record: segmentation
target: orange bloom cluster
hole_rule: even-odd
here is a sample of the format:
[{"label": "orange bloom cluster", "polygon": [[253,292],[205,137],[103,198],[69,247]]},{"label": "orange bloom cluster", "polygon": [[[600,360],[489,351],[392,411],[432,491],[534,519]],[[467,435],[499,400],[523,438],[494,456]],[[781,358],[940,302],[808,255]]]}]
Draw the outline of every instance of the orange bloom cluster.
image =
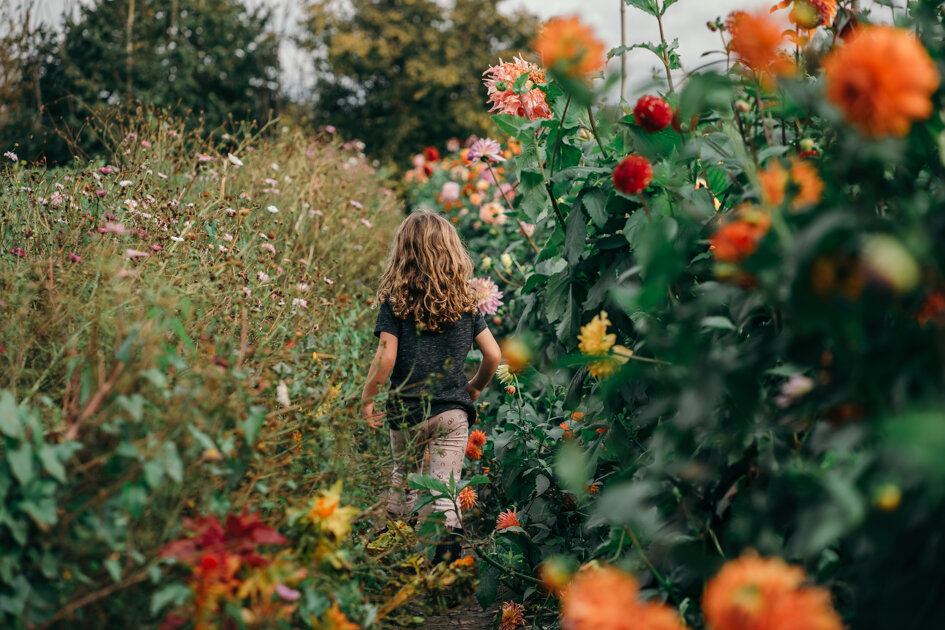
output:
[{"label": "orange bloom cluster", "polygon": [[[519,57],[514,57],[512,62],[501,62],[497,65],[489,67],[484,73],[488,97],[488,102],[492,104],[491,111],[532,119],[539,118],[551,118],[552,113],[546,101],[545,94],[536,85],[546,83],[545,72],[540,67]],[[514,83],[523,74],[528,74],[529,78],[526,83],[527,92],[517,95],[512,89]]]},{"label": "orange bloom cluster", "polygon": [[844,44],[829,54],[823,64],[827,80],[827,97],[843,111],[848,121],[868,136],[906,136],[914,121],[927,119],[934,112],[931,97],[940,84],[940,76],[928,53],[912,33],[907,30],[884,26],[874,26],[861,28]]},{"label": "orange bloom cluster", "polygon": [[762,186],[762,191],[766,201],[772,206],[780,206],[784,201],[789,183],[796,189],[791,204],[791,209],[797,211],[818,204],[821,200],[824,184],[813,165],[805,161],[794,159],[791,163],[790,169],[786,171],[779,161],[774,161],[769,168],[759,173]]},{"label": "orange bloom cluster", "polygon": [[662,603],[643,603],[638,600],[638,582],[631,576],[611,566],[591,567],[585,566],[563,591],[561,599],[562,627],[568,630],[682,630],[686,628],[676,611]]},{"label": "orange bloom cluster", "polygon": [[496,531],[501,531],[511,527],[521,527],[521,525],[517,518],[517,508],[512,508],[498,515],[496,526]]},{"label": "orange bloom cluster", "polygon": [[731,36],[729,47],[737,56],[740,62],[759,76],[763,83],[770,85],[775,77],[792,74],[795,70],[795,64],[782,48],[784,41],[783,29],[765,13],[752,14],[741,11],[730,14],[725,25]]},{"label": "orange bloom cluster", "polygon": [[832,606],[829,591],[818,587],[802,587],[805,575],[801,568],[789,565],[777,558],[766,559],[751,555],[746,555],[729,563],[707,584],[702,603],[702,608],[708,625],[715,630],[765,630],[773,628],[804,628],[808,630],[842,630],[844,626]]},{"label": "orange bloom cluster", "polygon": [[717,261],[736,263],[743,261],[750,256],[757,250],[758,244],[768,231],[770,227],[770,217],[767,213],[760,211],[743,211],[741,217],[722,226],[710,239],[710,247]]},{"label": "orange bloom cluster", "polygon": [[477,503],[478,496],[475,490],[470,486],[465,486],[460,492],[458,497],[460,506],[463,510],[471,510]]},{"label": "orange bloom cluster", "polygon": [[452,567],[463,567],[470,568],[475,566],[475,558],[472,556],[467,556],[455,560],[449,565]]},{"label": "orange bloom cluster", "polygon": [[502,606],[500,626],[498,630],[513,630],[525,625],[524,614],[524,607],[520,604],[513,602],[505,602]]},{"label": "orange bloom cluster", "polygon": [[481,447],[484,446],[487,440],[485,433],[483,431],[476,429],[469,436],[466,448],[466,458],[477,460],[482,458],[482,451]]},{"label": "orange bloom cluster", "polygon": [[576,17],[562,18],[550,19],[542,28],[532,48],[539,54],[545,67],[554,69],[572,78],[583,78],[602,69],[605,63],[604,54],[605,49],[603,43],[597,39],[591,29],[586,26]]}]

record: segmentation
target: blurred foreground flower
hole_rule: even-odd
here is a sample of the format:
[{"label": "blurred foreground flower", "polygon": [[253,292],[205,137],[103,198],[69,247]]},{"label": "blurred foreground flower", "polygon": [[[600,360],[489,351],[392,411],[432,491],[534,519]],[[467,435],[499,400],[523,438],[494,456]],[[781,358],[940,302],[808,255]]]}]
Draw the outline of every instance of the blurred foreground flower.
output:
[{"label": "blurred foreground flower", "polygon": [[686,627],[675,610],[661,603],[643,603],[638,600],[638,583],[634,577],[610,566],[584,566],[562,593],[561,602],[562,628],[566,630],[682,630]]},{"label": "blurred foreground flower", "polygon": [[779,558],[762,558],[752,555],[746,555],[727,563],[707,585],[703,596],[702,607],[708,625],[715,630],[761,630],[787,628],[803,628],[813,630],[842,630],[843,626],[831,603],[829,591],[818,587],[802,587],[805,577],[802,568],[789,565]]},{"label": "blurred foreground flower", "polygon": [[604,54],[605,50],[603,43],[596,38],[592,30],[575,17],[562,18],[558,17],[550,20],[543,25],[533,46],[534,50],[540,55],[543,65],[572,78],[583,78],[602,69],[605,64]]},{"label": "blurred foreground flower", "polygon": [[731,36],[729,46],[742,64],[757,75],[767,88],[779,76],[793,74],[796,69],[794,62],[782,47],[785,41],[782,27],[770,17],[762,12],[752,14],[740,11],[731,13],[727,21],[727,28]]},{"label": "blurred foreground flower", "polygon": [[869,276],[877,280],[882,284],[900,293],[907,292],[915,288],[921,278],[921,271],[914,257],[898,238],[885,234],[875,234],[868,237],[863,245],[862,258],[863,265]]},{"label": "blurred foreground flower", "polygon": [[606,332],[611,324],[606,311],[600,311],[600,314],[594,316],[591,321],[581,327],[581,331],[578,337],[579,343],[579,349],[584,355],[597,356],[607,353],[616,342],[616,334]]},{"label": "blurred foreground flower", "polygon": [[823,62],[827,83],[827,97],[843,111],[848,121],[868,136],[906,136],[913,122],[929,118],[933,111],[931,97],[941,83],[939,73],[928,53],[912,32],[885,26],[865,27],[844,44],[835,48]]},{"label": "blurred foreground flower", "polygon": [[321,529],[328,532],[337,540],[344,538],[351,528],[350,520],[358,513],[358,509],[351,506],[340,506],[342,483],[339,479],[329,490],[321,490],[317,493],[311,508],[306,515],[310,522]]},{"label": "blurred foreground flower", "polygon": [[771,8],[771,12],[791,6],[789,17],[790,21],[801,28],[810,30],[822,25],[830,26],[837,12],[837,0],[783,0]]},{"label": "blurred foreground flower", "polygon": [[498,307],[502,305],[503,292],[499,291],[497,285],[490,278],[485,278],[475,277],[470,280],[470,284],[473,290],[477,303],[477,307],[482,315],[494,315],[497,311]]},{"label": "blurred foreground flower", "polygon": [[759,172],[763,195],[766,201],[773,206],[780,206],[784,201],[790,184],[794,192],[790,207],[795,212],[818,204],[821,200],[824,184],[819,176],[815,167],[808,161],[793,159],[789,170],[785,169],[778,160],[774,160],[769,168]]},{"label": "blurred foreground flower", "polygon": [[710,237],[710,247],[717,261],[737,263],[751,256],[757,249],[759,241],[767,234],[770,227],[771,219],[767,213],[756,209],[746,208],[739,213],[739,218],[724,225]]},{"label": "blurred foreground flower", "polygon": [[[490,111],[531,119],[538,118],[551,118],[552,114],[545,98],[545,93],[536,86],[546,82],[544,70],[535,64],[526,61],[520,57],[513,57],[513,62],[502,62],[489,68],[483,73],[485,77],[484,84],[487,88],[488,102],[492,104]],[[517,95],[512,88],[516,81],[522,74],[528,74],[523,93]]]},{"label": "blurred foreground flower", "polygon": [[514,375],[519,374],[529,365],[532,355],[531,349],[521,338],[516,336],[503,339],[500,345],[502,353],[502,357],[505,359],[508,372]]}]

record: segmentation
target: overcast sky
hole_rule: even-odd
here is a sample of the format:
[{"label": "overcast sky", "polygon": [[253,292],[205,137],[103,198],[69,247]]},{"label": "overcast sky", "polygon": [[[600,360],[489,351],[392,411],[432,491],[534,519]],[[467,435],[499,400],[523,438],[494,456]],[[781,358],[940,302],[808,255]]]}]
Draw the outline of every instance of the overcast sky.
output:
[{"label": "overcast sky", "polygon": [[[705,23],[719,16],[724,16],[734,9],[752,9],[771,6],[774,0],[679,0],[667,13],[664,24],[668,39],[679,38],[683,66],[689,71],[706,61],[699,57],[703,52],[720,48],[718,33],[709,32]],[[610,48],[620,44],[619,8],[621,0],[504,0],[501,9],[511,11],[521,7],[545,19],[555,16],[577,15],[592,27]],[[312,78],[306,57],[287,43],[282,52],[282,62],[286,87],[292,92],[304,92]],[[659,35],[655,19],[628,5],[626,12],[627,42],[658,41]],[[285,34],[291,34],[299,17],[302,0],[248,0],[248,4],[266,4],[274,8],[276,29]],[[647,51],[638,50],[628,54],[628,70],[632,83],[638,85],[651,75],[650,69],[658,64],[657,58]],[[37,0],[38,18],[56,23],[63,10],[85,0]],[[619,61],[611,61],[616,68]]]}]

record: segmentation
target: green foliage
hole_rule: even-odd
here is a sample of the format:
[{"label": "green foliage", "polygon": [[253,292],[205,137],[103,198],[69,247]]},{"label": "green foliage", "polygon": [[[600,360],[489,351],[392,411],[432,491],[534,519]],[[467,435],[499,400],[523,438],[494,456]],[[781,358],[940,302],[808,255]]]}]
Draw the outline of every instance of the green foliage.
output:
[{"label": "green foliage", "polygon": [[[751,549],[804,565],[814,580],[831,588],[837,608],[852,628],[941,626],[938,523],[945,509],[940,482],[943,365],[941,290],[943,285],[941,117],[936,113],[902,138],[865,138],[825,101],[823,75],[781,80],[778,92],[767,93],[737,68],[691,76],[665,99],[678,108],[676,129],[647,134],[627,109],[613,117],[573,109],[584,98],[552,83],[546,89],[555,117],[535,123],[499,115],[495,122],[522,146],[522,154],[504,168],[518,182],[511,219],[503,228],[458,218],[482,273],[495,273],[506,295],[499,334],[513,334],[532,348],[533,364],[515,378],[515,395],[486,393],[484,419],[493,430],[481,464],[490,467],[491,488],[482,490],[483,512],[494,514],[515,505],[529,542],[498,548],[491,538],[482,544],[504,558],[496,574],[529,596],[537,592],[529,579],[542,561],[562,554],[620,564],[682,611],[688,625],[704,627],[696,606],[707,581],[723,563]],[[758,174],[801,161],[811,166],[826,186],[809,206],[794,206],[797,182],[786,185],[784,203],[768,200]],[[733,262],[711,245],[722,227],[756,212],[771,221],[756,244]],[[624,195],[613,188],[613,168],[628,153],[642,154],[653,164],[653,183],[640,195]],[[610,316],[608,331],[626,351],[584,355],[577,337],[602,310]],[[413,191],[416,205],[435,206],[443,183],[466,180],[450,157]],[[916,7],[915,27],[934,60],[941,57],[941,17]],[[517,232],[514,218],[535,223],[536,253]],[[825,55],[833,37],[822,33],[810,49]],[[482,266],[502,252],[516,257],[505,267]],[[655,16],[663,11],[656,2],[627,2]],[[470,190],[486,177],[473,169]],[[932,96],[934,111],[941,112],[941,91]],[[537,623],[554,622],[542,606]]]},{"label": "green foliage", "polygon": [[[265,121],[274,107],[279,88],[278,39],[268,30],[269,14],[262,6],[249,10],[240,0],[99,0],[80,6],[78,16],[68,16],[58,36],[41,29],[18,58],[32,87],[3,102],[21,114],[0,128],[0,142],[20,145],[23,159],[44,159],[50,163],[61,163],[76,155],[87,157],[112,148],[89,130],[87,121],[118,102],[132,109],[137,103],[173,108],[211,130],[232,119]],[[18,123],[29,122],[25,129]]]},{"label": "green foliage", "polygon": [[470,77],[477,77],[500,56],[507,59],[527,49],[537,26],[535,18],[523,12],[509,16],[498,11],[499,0],[459,0],[447,4],[428,0],[405,2],[393,0],[356,0],[347,4],[325,0],[311,3],[305,44],[315,52],[319,80],[316,86],[315,121],[333,125],[350,137],[357,137],[369,142],[369,152],[381,158],[402,160],[427,146],[441,146],[448,138],[486,133],[490,127],[489,117],[482,109],[487,91]]},{"label": "green foliage", "polygon": [[[369,289],[399,217],[393,196],[380,192],[380,181],[362,157],[335,145],[321,145],[286,127],[264,136],[238,130],[225,146],[209,144],[179,121],[144,110],[132,121],[121,120],[97,133],[122,139],[111,159],[47,172],[7,160],[0,173],[6,194],[0,204],[0,406],[0,624],[4,627],[157,627],[169,609],[189,605],[189,568],[173,565],[159,553],[164,545],[185,535],[184,519],[260,510],[271,527],[283,529],[289,509],[309,509],[313,491],[343,474],[351,485],[344,502],[368,509],[384,479],[376,465],[387,444],[361,424],[346,400],[355,393],[369,333]],[[282,572],[309,569],[306,579],[292,582],[304,595],[295,619],[317,618],[334,602],[361,623],[376,605],[367,591],[383,591],[383,566],[354,579],[330,565],[314,565],[294,531],[292,535],[288,555],[268,565],[268,573],[245,576],[247,588],[274,586]],[[271,593],[247,606],[258,612],[273,603]],[[289,404],[277,400],[284,385]],[[363,550],[353,556],[368,567]]]}]

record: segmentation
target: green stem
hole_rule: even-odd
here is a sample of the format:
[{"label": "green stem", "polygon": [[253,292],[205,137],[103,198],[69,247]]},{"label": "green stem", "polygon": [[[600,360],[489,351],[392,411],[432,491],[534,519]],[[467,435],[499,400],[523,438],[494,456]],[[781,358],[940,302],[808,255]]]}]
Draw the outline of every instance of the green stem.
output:
[{"label": "green stem", "polygon": [[562,128],[571,102],[571,97],[569,94],[557,130],[555,144],[552,154],[549,169],[551,177],[553,177],[555,172],[555,166],[557,153],[560,146]]},{"label": "green stem", "polygon": [[643,550],[641,545],[632,527],[628,526],[626,528],[631,541],[644,563],[664,589],[675,599],[670,585],[665,580],[649,559]]},{"label": "green stem", "polygon": [[535,584],[539,584],[542,582],[534,577],[517,571],[506,566],[494,560],[486,553],[476,547],[472,547],[474,552],[488,564],[511,576],[526,580]]},{"label": "green stem", "polygon": [[538,144],[537,137],[533,135],[533,141],[535,145],[536,157],[536,161],[539,167],[544,185],[551,201],[556,218],[563,232],[566,232],[566,223],[563,215],[558,205],[557,200],[554,195],[551,183],[547,176],[545,169],[540,156],[540,148]]},{"label": "green stem", "polygon": [[597,127],[593,112],[589,104],[587,107],[591,129],[597,143],[605,159],[609,160],[610,158],[600,138]]}]

